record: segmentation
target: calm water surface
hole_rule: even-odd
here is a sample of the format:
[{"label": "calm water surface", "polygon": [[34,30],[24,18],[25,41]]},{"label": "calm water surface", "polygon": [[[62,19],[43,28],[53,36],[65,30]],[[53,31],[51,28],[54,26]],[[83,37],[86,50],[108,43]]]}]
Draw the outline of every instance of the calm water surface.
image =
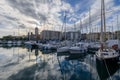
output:
[{"label": "calm water surface", "polygon": [[89,54],[87,53],[83,55],[71,55],[63,53],[62,54],[58,54],[54,51],[41,51],[37,49],[31,49],[23,47],[0,47],[0,80],[120,80],[120,69],[119,64],[116,63],[112,64],[104,64],[104,63],[97,60],[94,54]]}]

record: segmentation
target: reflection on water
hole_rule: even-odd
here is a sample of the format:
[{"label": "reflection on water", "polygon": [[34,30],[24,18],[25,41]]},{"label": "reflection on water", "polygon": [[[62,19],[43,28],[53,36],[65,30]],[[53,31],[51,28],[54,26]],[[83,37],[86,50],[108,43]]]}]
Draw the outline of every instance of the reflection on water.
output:
[{"label": "reflection on water", "polygon": [[0,47],[0,80],[112,80],[120,80],[120,68],[118,64],[117,63],[111,64],[106,64],[103,62],[96,60],[96,56],[93,54],[88,54],[90,53],[75,55],[70,55],[68,52],[67,54],[65,53],[58,54],[54,51],[41,51],[37,49],[33,49],[22,47],[10,47],[12,48],[4,47]]}]

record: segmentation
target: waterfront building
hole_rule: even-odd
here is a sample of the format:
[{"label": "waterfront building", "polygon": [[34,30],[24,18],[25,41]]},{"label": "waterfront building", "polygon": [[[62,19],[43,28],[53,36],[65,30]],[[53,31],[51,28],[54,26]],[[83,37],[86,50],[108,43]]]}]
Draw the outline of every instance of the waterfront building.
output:
[{"label": "waterfront building", "polygon": [[[81,33],[77,31],[78,32],[70,31],[68,32],[66,32],[66,39],[69,40],[74,41],[85,40],[86,38],[86,33]],[[64,32],[63,39],[65,37],[65,33]]]},{"label": "waterfront building", "polygon": [[106,32],[106,40],[115,39],[114,34],[115,33],[110,32]]},{"label": "waterfront building", "polygon": [[38,36],[39,32],[39,30],[37,26],[35,29],[35,35]]},{"label": "waterfront building", "polygon": [[86,39],[89,40],[94,41],[98,41],[100,38],[100,33],[96,32],[97,33],[92,33],[86,34]]},{"label": "waterfront building", "polygon": [[75,40],[79,40],[80,38],[80,32],[76,32],[68,31],[70,32],[66,32],[66,39],[69,40],[73,40],[71,41]]},{"label": "waterfront building", "polygon": [[43,30],[40,35],[40,39],[43,40],[61,40],[62,36],[61,38],[61,32],[59,31],[46,30]]},{"label": "waterfront building", "polygon": [[[86,34],[86,39],[88,40],[95,41],[99,41],[100,39],[100,33],[98,32],[94,33],[92,33]],[[116,39],[114,38],[118,36],[115,34],[113,33],[115,32],[107,32],[105,33],[106,39],[107,40],[112,39]]]},{"label": "waterfront building", "polygon": [[115,39],[119,39],[120,41],[120,29],[119,31],[115,31]]},{"label": "waterfront building", "polygon": [[30,32],[28,32],[27,39],[30,40]]},{"label": "waterfront building", "polygon": [[29,40],[39,40],[40,38],[39,30],[37,26],[35,29],[35,33],[33,35],[33,32],[28,32],[28,37],[27,35],[28,39]]},{"label": "waterfront building", "polygon": [[[39,35],[39,30],[37,26],[35,29],[35,30],[34,34],[33,32],[28,32],[28,36],[27,34],[28,40],[68,40],[75,41],[76,39],[76,41],[80,40],[84,40],[99,41],[100,39],[100,32],[88,33],[89,34],[85,33],[81,33],[78,31],[74,32],[76,31],[63,32],[63,33],[59,31],[47,30],[43,30]],[[105,36],[106,34],[106,40],[113,39],[120,39],[120,31],[116,31],[114,32],[106,32]]]},{"label": "waterfront building", "polygon": [[34,36],[33,31],[32,33],[31,31],[30,40],[35,40],[35,34]]}]

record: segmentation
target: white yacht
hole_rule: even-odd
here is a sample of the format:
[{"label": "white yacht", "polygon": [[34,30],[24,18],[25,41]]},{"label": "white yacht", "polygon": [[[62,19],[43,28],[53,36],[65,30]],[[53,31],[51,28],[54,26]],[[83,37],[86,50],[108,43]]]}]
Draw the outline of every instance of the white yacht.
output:
[{"label": "white yacht", "polygon": [[18,41],[17,40],[16,45],[20,46],[22,43],[22,41]]},{"label": "white yacht", "polygon": [[43,44],[41,43],[37,43],[39,49],[42,49],[43,48]]},{"label": "white yacht", "polygon": [[57,49],[57,53],[68,53],[70,48],[70,46],[63,46],[65,47],[61,47]]},{"label": "white yacht", "polygon": [[91,42],[90,44],[89,42],[88,51],[88,52],[93,53],[94,53],[99,50],[99,49],[101,46],[100,42]]},{"label": "white yacht", "polygon": [[79,42],[81,43],[76,43],[75,46],[74,46],[70,48],[70,52],[71,54],[80,53],[86,53],[87,52],[87,48],[84,43]]},{"label": "white yacht", "polygon": [[26,46],[33,48],[38,47],[37,43],[35,42],[37,41],[28,41],[24,43]]},{"label": "white yacht", "polygon": [[92,42],[94,43],[90,43],[89,46],[91,48],[100,48],[101,46],[100,42]]},{"label": "white yacht", "polygon": [[7,44],[12,44],[12,41],[8,41]]},{"label": "white yacht", "polygon": [[43,47],[44,50],[56,50],[57,49],[56,45],[51,44],[47,43],[49,44],[44,44]]},{"label": "white yacht", "polygon": [[68,40],[64,41],[60,43],[58,48],[57,49],[57,53],[69,53],[69,50],[72,44],[72,42],[70,41],[66,41]]}]

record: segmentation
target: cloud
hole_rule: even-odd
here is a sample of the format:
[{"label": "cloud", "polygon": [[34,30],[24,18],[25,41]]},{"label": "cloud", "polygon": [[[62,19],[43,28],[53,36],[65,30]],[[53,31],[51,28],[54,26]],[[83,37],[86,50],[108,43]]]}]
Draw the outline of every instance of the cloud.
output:
[{"label": "cloud", "polygon": [[[102,0],[96,0],[90,3],[93,3],[89,6],[88,7],[92,8],[91,9],[91,14],[90,12],[91,16],[91,28],[98,27],[100,27],[100,23],[101,19],[100,21],[101,17],[100,18],[101,14],[101,3],[100,5],[101,1]],[[106,5],[106,25],[109,26],[109,19],[111,16],[114,17],[116,16],[114,16],[116,12],[118,15],[118,12],[120,12],[118,9],[119,9],[119,7],[115,5],[115,1],[113,0],[105,0],[105,5],[106,3],[105,7]],[[90,27],[89,24],[89,8],[88,9],[83,11],[79,16],[80,16],[81,20],[83,23],[84,24],[82,24],[85,29],[87,25],[88,29]],[[80,20],[79,20],[76,22],[78,25],[78,29],[79,28],[79,24],[77,23],[80,23]],[[117,25],[115,23],[114,21],[114,25]],[[86,30],[85,31],[86,33]]]},{"label": "cloud", "polygon": [[25,28],[26,28],[24,24],[20,24],[19,27],[20,28],[24,29]]},{"label": "cloud", "polygon": [[[77,27],[79,31],[80,27],[80,19],[82,22],[82,27],[86,29],[87,26],[89,29],[89,6],[91,9],[91,25],[93,28],[97,26],[98,27],[100,27],[100,6],[101,0],[77,0],[73,1],[69,0],[1,0],[0,5],[0,28],[4,29],[17,29],[18,27],[25,30],[26,29],[32,31],[33,31],[36,26],[37,26],[41,29],[39,30],[48,29],[52,29],[61,30],[62,26],[60,26],[64,23],[63,19],[65,10],[67,13],[67,19],[66,24],[67,30],[73,30],[73,24],[76,23],[76,27]],[[114,25],[116,25],[115,21],[116,17],[112,15],[115,15],[120,13],[119,8],[120,10],[120,6],[115,3],[117,1],[113,0],[105,0],[106,6],[106,22],[109,27],[112,18]],[[24,30],[22,34],[26,34],[26,32]],[[18,32],[16,30],[14,31],[12,31],[17,33]],[[3,34],[0,35],[1,37]],[[56,28],[53,28],[54,27]]]},{"label": "cloud", "polygon": [[7,1],[10,5],[11,6],[15,9],[16,9],[22,13],[23,14],[27,16],[30,16],[36,19],[38,18],[35,13],[34,5],[33,5],[32,1],[26,0],[7,0]]}]

